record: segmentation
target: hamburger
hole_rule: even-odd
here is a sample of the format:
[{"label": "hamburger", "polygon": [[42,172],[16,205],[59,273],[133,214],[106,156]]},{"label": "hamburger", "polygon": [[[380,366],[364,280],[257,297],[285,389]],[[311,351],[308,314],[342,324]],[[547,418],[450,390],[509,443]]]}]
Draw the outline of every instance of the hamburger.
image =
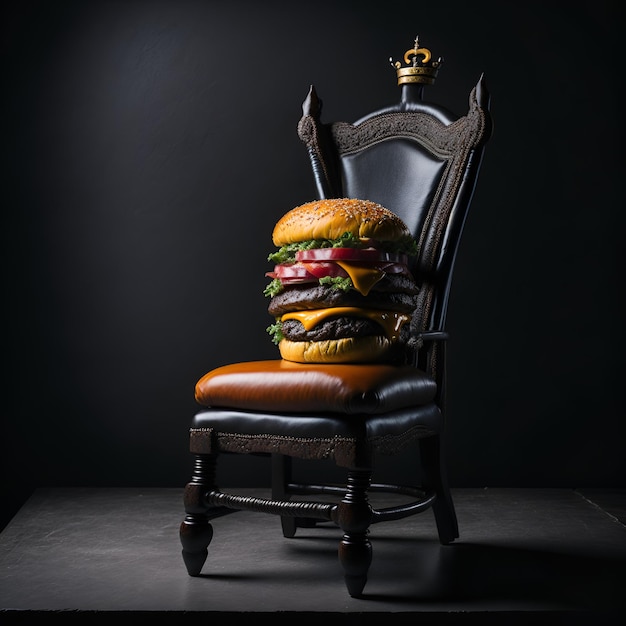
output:
[{"label": "hamburger", "polygon": [[416,306],[418,287],[408,267],[409,258],[417,253],[417,245],[405,223],[390,210],[373,201],[351,198],[339,198],[308,202],[289,211],[276,224],[271,238],[278,249],[267,257],[275,266],[266,276],[272,280],[263,291],[270,299],[268,311],[276,321],[266,329],[285,360],[306,363],[398,362],[403,360],[409,336],[411,316]]}]

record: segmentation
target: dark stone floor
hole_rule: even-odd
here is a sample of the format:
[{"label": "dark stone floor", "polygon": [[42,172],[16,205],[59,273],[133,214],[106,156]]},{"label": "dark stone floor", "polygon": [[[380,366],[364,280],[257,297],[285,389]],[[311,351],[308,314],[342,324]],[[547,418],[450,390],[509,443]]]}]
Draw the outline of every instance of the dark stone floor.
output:
[{"label": "dark stone floor", "polygon": [[[453,489],[461,536],[452,546],[439,546],[432,512],[371,528],[374,557],[363,599],[348,596],[336,554],[340,533],[335,526],[299,530],[294,539],[283,538],[278,518],[252,512],[240,512],[213,520],[214,536],[201,577],[188,577],[182,561],[177,530],[183,517],[182,489],[67,489],[38,489],[0,535],[0,624],[37,622],[59,617],[84,623],[111,623],[118,617],[146,617],[157,623],[203,622],[215,618],[221,624],[245,623],[271,617],[271,623],[411,624],[520,624],[548,618],[550,624],[582,624],[619,623],[626,615],[626,490],[506,489]],[[238,490],[251,495],[264,495],[262,490]]]}]

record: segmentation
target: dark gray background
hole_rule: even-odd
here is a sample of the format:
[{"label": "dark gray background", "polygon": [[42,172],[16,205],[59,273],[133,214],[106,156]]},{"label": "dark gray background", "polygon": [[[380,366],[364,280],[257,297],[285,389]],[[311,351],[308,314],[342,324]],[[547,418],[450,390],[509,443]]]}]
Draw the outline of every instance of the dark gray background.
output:
[{"label": "dark gray background", "polygon": [[[311,82],[324,101],[324,121],[351,120],[396,101],[400,94],[388,58],[400,59],[415,37],[446,61],[428,96],[462,115],[470,90],[484,71],[491,93],[495,124],[458,259],[450,308],[449,476],[453,486],[625,486],[624,345],[624,185],[623,68],[617,57],[623,29],[616,2],[512,2],[382,3],[210,1],[146,2],[32,2],[11,3],[3,12],[3,201],[5,406],[2,415],[3,503],[9,514],[38,486],[183,486],[191,473],[186,431],[194,410],[193,386],[205,371],[228,362],[278,356],[264,329],[270,322],[263,293],[273,224],[285,211],[315,197],[312,173],[295,129]],[[255,471],[245,478],[227,459],[222,484],[266,485],[269,475],[263,460],[254,459],[240,467]]]}]

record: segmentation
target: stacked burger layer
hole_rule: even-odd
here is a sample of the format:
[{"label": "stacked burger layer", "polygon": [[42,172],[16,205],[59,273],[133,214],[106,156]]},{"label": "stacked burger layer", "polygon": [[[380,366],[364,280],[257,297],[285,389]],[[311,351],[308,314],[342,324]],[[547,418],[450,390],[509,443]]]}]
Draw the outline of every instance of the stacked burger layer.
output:
[{"label": "stacked burger layer", "polygon": [[276,320],[268,329],[284,360],[306,363],[395,362],[404,359],[404,347],[409,338],[410,321],[419,289],[408,267],[409,257],[416,254],[417,246],[408,228],[399,217],[381,205],[371,201],[351,198],[340,198],[309,202],[291,210],[278,221],[271,237],[278,250],[267,257],[275,263],[274,270],[265,275],[272,279],[264,292],[271,299],[267,310]]}]

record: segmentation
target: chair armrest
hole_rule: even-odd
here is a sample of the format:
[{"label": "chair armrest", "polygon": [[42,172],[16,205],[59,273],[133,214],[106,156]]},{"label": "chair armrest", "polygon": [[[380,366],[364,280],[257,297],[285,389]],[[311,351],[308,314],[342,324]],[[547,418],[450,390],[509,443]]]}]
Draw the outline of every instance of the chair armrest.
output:
[{"label": "chair armrest", "polygon": [[[429,331],[415,331],[411,332],[411,337],[414,342],[413,353],[411,359],[413,366],[421,369],[426,372],[431,372],[431,361],[433,349],[438,342],[444,342],[450,337],[447,331],[431,330]],[[441,347],[445,353],[445,342]]]},{"label": "chair armrest", "polygon": [[428,341],[443,341],[449,339],[449,333],[446,331],[441,331],[434,330],[430,331],[423,331],[411,333],[417,340]]}]

